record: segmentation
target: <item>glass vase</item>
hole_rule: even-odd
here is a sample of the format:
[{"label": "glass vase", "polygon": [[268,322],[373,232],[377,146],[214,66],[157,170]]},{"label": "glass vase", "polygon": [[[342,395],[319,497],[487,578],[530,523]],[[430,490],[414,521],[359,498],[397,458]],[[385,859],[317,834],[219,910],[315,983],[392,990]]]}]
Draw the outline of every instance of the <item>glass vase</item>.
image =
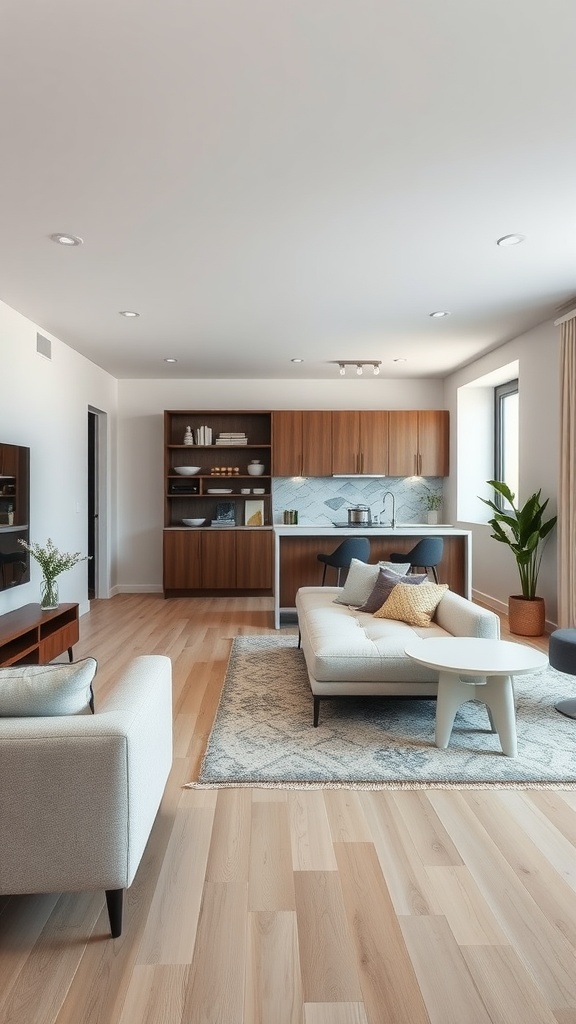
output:
[{"label": "glass vase", "polygon": [[40,607],[44,610],[48,610],[57,608],[59,604],[59,598],[58,583],[56,579],[51,579],[43,578],[40,585]]}]

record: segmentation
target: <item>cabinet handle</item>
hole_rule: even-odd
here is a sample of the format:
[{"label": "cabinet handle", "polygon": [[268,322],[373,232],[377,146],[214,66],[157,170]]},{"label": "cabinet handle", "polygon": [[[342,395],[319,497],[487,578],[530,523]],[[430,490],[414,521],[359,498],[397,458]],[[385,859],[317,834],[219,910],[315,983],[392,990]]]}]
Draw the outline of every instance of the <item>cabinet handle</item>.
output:
[{"label": "cabinet handle", "polygon": [[414,457],[414,475],[417,476],[418,474],[417,458],[417,454],[415,452]]},{"label": "cabinet handle", "polygon": [[422,476],[422,456],[419,452],[418,457],[419,476]]}]

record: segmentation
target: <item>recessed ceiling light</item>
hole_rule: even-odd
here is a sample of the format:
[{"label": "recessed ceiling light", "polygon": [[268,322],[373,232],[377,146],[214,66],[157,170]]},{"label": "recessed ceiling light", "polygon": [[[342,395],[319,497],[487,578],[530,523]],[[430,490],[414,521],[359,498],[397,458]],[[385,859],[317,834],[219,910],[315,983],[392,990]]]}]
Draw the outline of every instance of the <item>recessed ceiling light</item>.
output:
[{"label": "recessed ceiling light", "polygon": [[167,363],[176,363],[178,362],[177,358],[171,357],[167,357],[163,360]]},{"label": "recessed ceiling light", "polygon": [[451,315],[450,311],[433,311],[428,315],[432,318],[443,318],[448,316]]},{"label": "recessed ceiling light", "polygon": [[526,236],[519,234],[510,234],[503,236],[497,240],[496,244],[502,247],[513,246],[519,244],[524,241]]},{"label": "recessed ceiling light", "polygon": [[393,358],[393,362],[398,363],[403,363],[407,362],[407,359],[404,357]]},{"label": "recessed ceiling light", "polygon": [[291,362],[296,363],[302,363],[304,360],[301,358],[293,358],[292,357]]},{"label": "recessed ceiling light", "polygon": [[54,233],[49,236],[50,240],[58,244],[71,247],[83,244],[83,239],[75,235],[60,233]]},{"label": "recessed ceiling light", "polygon": [[119,311],[119,315],[120,315],[127,318],[135,318],[140,316],[140,314],[135,311],[125,310],[123,311]]}]

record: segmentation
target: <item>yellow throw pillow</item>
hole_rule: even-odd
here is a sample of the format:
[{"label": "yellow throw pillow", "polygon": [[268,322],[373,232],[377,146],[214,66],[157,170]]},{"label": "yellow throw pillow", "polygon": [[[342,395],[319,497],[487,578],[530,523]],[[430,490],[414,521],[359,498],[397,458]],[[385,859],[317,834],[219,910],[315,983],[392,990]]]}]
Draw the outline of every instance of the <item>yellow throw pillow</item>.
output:
[{"label": "yellow throw pillow", "polygon": [[374,617],[399,620],[415,626],[425,627],[429,626],[433,615],[445,591],[449,589],[447,584],[438,585],[433,583],[423,583],[417,586],[409,586],[399,582],[393,589],[390,595],[381,608],[374,613]]}]

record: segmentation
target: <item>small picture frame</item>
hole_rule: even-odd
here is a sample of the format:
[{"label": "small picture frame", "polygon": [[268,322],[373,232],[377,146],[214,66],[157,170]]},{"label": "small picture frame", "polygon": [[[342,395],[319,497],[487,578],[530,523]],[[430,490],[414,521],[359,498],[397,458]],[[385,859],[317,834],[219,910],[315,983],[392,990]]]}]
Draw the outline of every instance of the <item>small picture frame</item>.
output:
[{"label": "small picture frame", "polygon": [[264,501],[257,499],[245,500],[245,516],[244,521],[246,526],[264,526]]}]

